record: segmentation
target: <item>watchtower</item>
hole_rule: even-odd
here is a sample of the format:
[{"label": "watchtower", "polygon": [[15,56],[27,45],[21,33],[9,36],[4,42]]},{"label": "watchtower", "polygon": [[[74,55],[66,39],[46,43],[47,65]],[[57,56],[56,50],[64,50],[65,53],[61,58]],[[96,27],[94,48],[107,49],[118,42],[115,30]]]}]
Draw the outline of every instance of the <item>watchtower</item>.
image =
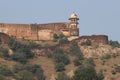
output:
[{"label": "watchtower", "polygon": [[70,35],[73,36],[79,36],[79,32],[78,25],[79,24],[78,21],[79,20],[78,16],[74,13],[73,12],[70,16],[69,20],[70,20],[69,24],[71,25],[69,25],[70,31]]}]

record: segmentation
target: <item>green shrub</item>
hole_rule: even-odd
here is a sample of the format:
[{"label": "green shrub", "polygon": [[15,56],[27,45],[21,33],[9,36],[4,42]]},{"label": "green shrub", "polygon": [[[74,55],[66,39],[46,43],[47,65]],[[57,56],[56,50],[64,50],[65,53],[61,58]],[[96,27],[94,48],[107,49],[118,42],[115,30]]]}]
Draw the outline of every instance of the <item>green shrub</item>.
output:
[{"label": "green shrub", "polygon": [[0,67],[0,74],[6,76],[12,76],[14,74],[12,72],[8,67],[4,66],[5,67]]},{"label": "green shrub", "polygon": [[97,77],[96,72],[94,68],[95,67],[89,66],[80,66],[79,68],[75,70],[74,75],[72,78],[72,80],[96,80]]},{"label": "green shrub", "polygon": [[2,75],[0,75],[0,80],[8,80]]},{"label": "green shrub", "polygon": [[80,61],[78,60],[80,59],[74,59],[73,63],[74,63],[75,66],[77,66],[81,65]]},{"label": "green shrub", "polygon": [[83,58],[84,60],[83,55],[80,49],[80,48],[77,43],[77,42],[73,40],[72,42],[71,40],[71,44],[70,49],[69,51],[71,55],[75,55],[79,60],[83,60]]},{"label": "green shrub", "polygon": [[64,52],[62,49],[58,48],[56,48],[53,54],[54,61],[57,63],[60,63],[61,62],[65,64],[66,65],[70,63],[70,61],[68,57]]},{"label": "green shrub", "polygon": [[34,75],[30,72],[26,70],[22,71],[19,72],[19,76],[18,80],[35,80]]},{"label": "green shrub", "polygon": [[58,74],[56,80],[70,80],[70,79],[66,74],[65,72],[61,72],[59,73]]},{"label": "green shrub", "polygon": [[[34,57],[34,53],[32,53],[29,46],[18,43],[20,42],[15,41],[10,43],[9,44],[9,45],[14,52],[10,57],[11,57],[11,59],[22,63],[26,63],[27,59],[33,58]],[[10,46],[10,44],[11,44],[11,45]]]},{"label": "green shrub", "polygon": [[29,41],[29,47],[38,47],[39,46],[36,42],[32,41]]},{"label": "green shrub", "polygon": [[26,68],[22,65],[14,65],[13,68],[13,72],[16,73],[17,73],[25,69]]},{"label": "green shrub", "polygon": [[36,70],[35,74],[37,78],[37,80],[45,80],[44,72],[43,72],[42,68],[36,68]]},{"label": "green shrub", "polygon": [[101,69],[97,75],[97,80],[103,80],[104,78],[103,71]]},{"label": "green shrub", "polygon": [[56,34],[53,35],[54,40],[58,39],[60,37]]},{"label": "green shrub", "polygon": [[61,63],[56,63],[56,67],[55,68],[57,72],[64,71],[65,70],[64,66],[65,67],[64,63],[60,62]]},{"label": "green shrub", "polygon": [[116,73],[116,71],[112,70],[111,72],[114,76]]},{"label": "green shrub", "polygon": [[120,66],[116,65],[118,66],[115,66],[115,71],[119,73],[120,73]]},{"label": "green shrub", "polygon": [[[41,67],[41,66],[34,64],[27,64],[23,65],[15,65],[13,69],[14,72],[18,74],[19,73],[20,78],[19,76],[17,80],[19,80],[23,79],[23,77],[25,77],[26,80],[28,80],[28,78],[29,80],[28,75],[32,75],[30,76],[34,77],[33,76],[37,78],[37,80],[45,80],[44,72],[43,71]],[[29,74],[27,75],[27,74],[24,75],[26,76],[20,74],[23,74],[24,71],[26,71],[24,72]],[[35,79],[33,77],[32,79],[33,80]],[[30,80],[31,80],[31,79],[30,79]]]},{"label": "green shrub", "polygon": [[91,46],[92,44],[90,40],[88,38],[86,41],[81,43],[82,46]]},{"label": "green shrub", "polygon": [[68,37],[62,37],[64,38],[60,38],[59,43],[60,44],[62,44],[69,43],[69,42],[67,38]]},{"label": "green shrub", "polygon": [[3,56],[8,58],[9,56],[10,58],[8,51],[8,49],[3,49]]},{"label": "green shrub", "polygon": [[92,58],[89,58],[85,60],[85,65],[89,65],[94,67],[95,66],[94,61]]},{"label": "green shrub", "polygon": [[114,41],[110,40],[109,42],[109,46],[110,45],[114,47],[120,47],[120,43],[118,41]]},{"label": "green shrub", "polygon": [[19,53],[17,52],[11,55],[11,59],[22,63],[26,63],[27,61],[26,55],[23,53]]},{"label": "green shrub", "polygon": [[110,59],[111,57],[111,55],[110,54],[106,54],[101,58],[104,59]]},{"label": "green shrub", "polygon": [[38,65],[34,64],[26,64],[25,67],[25,69],[33,73],[33,74],[36,73],[37,69],[40,68],[42,72],[42,68]]}]

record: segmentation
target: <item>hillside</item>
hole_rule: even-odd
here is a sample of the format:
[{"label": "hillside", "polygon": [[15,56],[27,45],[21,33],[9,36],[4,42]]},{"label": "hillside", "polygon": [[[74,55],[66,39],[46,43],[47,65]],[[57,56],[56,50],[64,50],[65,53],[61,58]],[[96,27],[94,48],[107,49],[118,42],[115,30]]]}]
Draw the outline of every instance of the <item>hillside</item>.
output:
[{"label": "hillside", "polygon": [[[51,50],[51,49],[47,51],[46,50],[49,49],[51,44],[55,44],[56,46],[56,42],[48,43],[47,41],[47,48],[43,48],[39,50],[41,51],[41,50],[45,53],[47,52],[47,55],[38,56],[34,55],[35,56],[31,57],[31,53],[29,51],[26,47],[17,43],[15,45],[14,41],[10,47],[9,44],[0,43],[0,68],[1,66],[0,73],[0,80],[23,80],[23,79],[22,78],[23,76],[27,77],[24,80],[31,80],[27,76],[34,76],[31,79],[32,80],[41,80],[39,77],[44,75],[45,76],[45,80],[55,80],[56,77],[57,79],[58,74],[62,72],[60,71],[64,71],[68,77],[70,77],[72,78],[74,74],[74,71],[79,68],[79,66],[91,64],[91,63],[94,64],[94,67],[96,71],[96,73],[99,73],[101,70],[104,77],[104,79],[99,79],[102,80],[119,80],[120,78],[120,61],[119,63],[120,55],[120,48],[114,46],[108,45],[98,44],[84,45],[73,43],[74,44],[68,43],[66,44],[68,45],[63,44],[59,46],[58,45],[55,47],[59,47],[62,49],[58,49],[57,54],[56,53],[56,48]],[[62,61],[59,63],[64,63],[64,67],[60,68],[61,64],[56,70],[56,65],[60,62],[57,62],[55,57],[57,57],[61,57],[59,61]],[[3,68],[3,66],[8,70],[10,70],[9,73],[5,72],[5,74],[2,73],[4,72],[1,72]],[[46,46],[46,42],[41,43],[43,44],[36,45],[33,43],[32,42],[32,46],[39,47],[39,45],[44,45],[44,47]],[[80,53],[82,53],[84,57],[84,59],[81,58],[81,54],[75,54],[80,50]],[[29,58],[22,55],[23,53],[29,55]],[[80,64],[76,66],[75,61],[76,60],[78,60],[78,64]],[[12,72],[13,75],[8,74],[11,72]],[[40,77],[42,78],[42,80],[44,80],[44,77]],[[30,54],[26,53],[27,50]],[[62,57],[59,53],[59,51],[62,55]],[[8,54],[6,54],[7,52],[5,51],[8,51]],[[23,73],[27,73],[23,75],[22,75]],[[48,49],[48,45],[49,43],[49,47]],[[18,55],[20,54],[21,52],[21,55]],[[88,62],[88,63],[86,62],[87,60]],[[40,72],[37,71],[41,70],[40,71]],[[36,72],[33,72],[34,70]],[[66,60],[67,62],[64,61]],[[68,46],[69,44],[69,48]],[[25,52],[23,52],[24,50]],[[72,53],[70,52],[74,52]],[[16,54],[17,52],[18,54]],[[55,53],[56,55],[54,55]],[[16,71],[17,69],[17,73]],[[31,71],[32,69],[33,71]],[[69,78],[68,80],[70,80]],[[27,45],[28,47],[28,44]],[[21,46],[23,47],[20,47]],[[16,55],[18,56],[15,56]],[[92,60],[94,61],[91,61]],[[56,71],[57,70],[59,71]],[[38,75],[40,76],[37,76]],[[6,76],[8,77],[5,77]],[[58,55],[59,54],[59,56]]]}]

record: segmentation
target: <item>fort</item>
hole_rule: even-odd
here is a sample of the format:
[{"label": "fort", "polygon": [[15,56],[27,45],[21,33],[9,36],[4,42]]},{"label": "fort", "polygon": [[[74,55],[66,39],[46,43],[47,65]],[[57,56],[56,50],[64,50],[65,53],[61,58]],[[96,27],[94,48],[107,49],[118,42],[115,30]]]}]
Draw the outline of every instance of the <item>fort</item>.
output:
[{"label": "fort", "polygon": [[[78,16],[74,13],[72,14],[71,14],[69,18],[69,22],[55,23],[39,24],[14,24],[0,23],[0,33],[4,33],[5,36],[5,34],[9,36],[9,37],[13,37],[17,39],[23,39],[23,38],[27,40],[32,40],[36,41],[45,40],[51,40],[55,39],[53,37],[54,34],[60,35],[58,34],[63,34],[64,36],[76,38],[76,37],[79,38],[79,41],[83,41],[87,39],[89,39],[93,42],[101,43],[106,44],[108,43],[108,37],[105,35],[101,35],[85,36],[79,36],[78,20],[79,20]],[[4,34],[0,34],[1,37],[2,36]]]}]

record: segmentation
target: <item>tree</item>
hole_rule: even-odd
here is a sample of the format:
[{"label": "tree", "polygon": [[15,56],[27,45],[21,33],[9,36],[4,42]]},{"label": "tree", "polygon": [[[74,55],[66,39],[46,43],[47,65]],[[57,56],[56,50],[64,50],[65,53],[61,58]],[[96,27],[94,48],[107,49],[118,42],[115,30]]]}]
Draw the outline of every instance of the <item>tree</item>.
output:
[{"label": "tree", "polygon": [[78,46],[77,42],[73,40],[72,42],[71,40],[71,43],[70,50],[69,50],[71,54],[77,56],[78,59],[81,60],[83,59],[83,55],[81,51],[79,46]]},{"label": "tree", "polygon": [[95,67],[89,66],[80,66],[79,68],[75,70],[74,75],[72,78],[72,80],[96,80],[97,79],[96,72],[94,68]]},{"label": "tree", "polygon": [[0,74],[6,76],[12,76],[14,74],[12,72],[8,67],[4,66],[5,67],[0,67]]},{"label": "tree", "polygon": [[39,46],[36,42],[32,41],[29,41],[29,47],[35,47]]},{"label": "tree", "polygon": [[8,51],[9,53],[8,49],[2,48],[1,46],[1,51],[3,52],[3,56],[7,58],[9,57],[9,55]]},{"label": "tree", "polygon": [[20,78],[19,76],[19,80],[35,80],[35,79],[32,73],[26,70],[22,71],[19,73]]},{"label": "tree", "polygon": [[[14,52],[11,56],[11,60],[12,59],[16,61],[18,61],[22,63],[26,63],[27,59],[33,58],[34,57],[34,53],[32,53],[29,46],[25,45],[22,44],[17,41],[12,42],[10,41],[9,45]],[[10,44],[11,44],[11,45],[10,46]]]},{"label": "tree", "polygon": [[6,78],[2,75],[0,75],[0,80],[6,80],[8,79],[4,79]]},{"label": "tree", "polygon": [[25,69],[24,65],[19,64],[18,66],[18,64],[13,66],[13,71],[14,73],[18,73],[23,70]]},{"label": "tree", "polygon": [[60,38],[59,43],[60,44],[64,44],[69,42],[67,38],[68,37],[62,37],[64,38]]},{"label": "tree", "polygon": [[37,68],[35,73],[37,77],[38,80],[45,80],[45,77],[42,69],[41,68]]},{"label": "tree", "polygon": [[35,64],[26,64],[25,67],[25,69],[33,73],[34,75],[39,67],[41,70],[42,71],[43,71],[41,67],[39,65]]},{"label": "tree", "polygon": [[0,44],[2,44],[2,40],[0,38]]},{"label": "tree", "polygon": [[11,59],[22,63],[26,63],[27,59],[26,60],[26,55],[24,53],[20,53],[16,52],[15,53],[11,55]]},{"label": "tree", "polygon": [[92,44],[90,40],[88,38],[86,41],[81,43],[82,46],[86,45],[87,46],[91,46]]},{"label": "tree", "polygon": [[70,63],[70,61],[68,57],[64,52],[63,50],[58,47],[54,50],[53,57],[53,58],[56,64],[56,68],[55,66],[56,71],[63,71],[65,66],[66,65]]},{"label": "tree", "polygon": [[29,47],[25,45],[21,45],[20,49],[18,49],[20,53],[21,52],[25,54],[27,59],[35,57],[33,56],[35,55],[31,52]]},{"label": "tree", "polygon": [[21,46],[19,42],[15,41],[14,42],[10,42],[11,45],[9,45],[10,47],[13,51],[17,51]]},{"label": "tree", "polygon": [[61,62],[67,65],[68,64],[70,63],[68,56],[66,55],[62,49],[58,48],[56,48],[53,55],[54,60],[56,63],[60,63]]},{"label": "tree", "polygon": [[55,40],[59,38],[57,34],[54,34],[53,37]]},{"label": "tree", "polygon": [[56,63],[56,68],[55,66],[56,71],[59,71],[57,72],[62,71],[66,69],[63,67],[65,67],[64,63],[60,62],[61,63]]},{"label": "tree", "polygon": [[88,66],[89,66],[89,65],[94,67],[95,66],[94,61],[92,58],[89,58],[85,60],[85,65]]},{"label": "tree", "polygon": [[78,60],[80,59],[74,59],[73,63],[74,63],[75,66],[77,66],[81,65],[80,61]]},{"label": "tree", "polygon": [[61,39],[64,37],[66,37],[61,33],[59,36],[60,40]]},{"label": "tree", "polygon": [[110,45],[114,47],[120,47],[120,43],[118,41],[114,41],[110,40],[109,42],[109,46]]},{"label": "tree", "polygon": [[59,73],[58,74],[58,75],[56,79],[57,80],[70,80],[70,79],[66,74],[65,72],[61,72]]},{"label": "tree", "polygon": [[100,70],[100,71],[97,75],[97,80],[103,80],[104,78],[104,76],[102,70]]}]

